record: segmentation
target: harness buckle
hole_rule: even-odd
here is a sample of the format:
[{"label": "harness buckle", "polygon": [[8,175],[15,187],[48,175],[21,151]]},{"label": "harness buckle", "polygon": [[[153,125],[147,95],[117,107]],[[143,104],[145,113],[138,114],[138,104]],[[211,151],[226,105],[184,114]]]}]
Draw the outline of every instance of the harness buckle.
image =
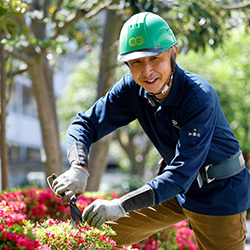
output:
[{"label": "harness buckle", "polygon": [[208,184],[215,180],[215,176],[214,178],[209,178],[208,175],[208,169],[212,166],[214,165],[211,164],[209,165],[208,165],[204,167],[205,177],[206,181]]},{"label": "harness buckle", "polygon": [[218,180],[231,177],[239,173],[244,169],[246,168],[245,164],[244,163],[244,159],[240,150],[236,154],[228,158],[224,161],[220,163],[215,165],[211,164],[206,166],[201,167],[196,177],[198,182],[199,187],[201,188],[203,184],[203,182],[210,183],[214,181],[214,180]]},{"label": "harness buckle", "polygon": [[196,178],[198,183],[199,188],[201,188],[203,186],[204,182],[208,183],[208,184],[215,180],[215,178],[209,178],[208,173],[208,169],[212,166],[214,165],[211,164],[209,165],[208,165],[200,169],[198,173]]}]

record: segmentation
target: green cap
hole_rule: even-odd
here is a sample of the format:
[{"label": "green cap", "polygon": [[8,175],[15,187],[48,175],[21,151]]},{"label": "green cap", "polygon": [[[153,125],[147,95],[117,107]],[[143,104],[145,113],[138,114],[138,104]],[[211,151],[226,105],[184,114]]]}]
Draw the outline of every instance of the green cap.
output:
[{"label": "green cap", "polygon": [[157,15],[149,12],[143,12],[138,14],[133,15],[123,26],[120,35],[119,45],[120,49],[120,53],[118,57],[119,62],[125,62],[134,59],[150,56],[154,56],[159,54],[168,49],[178,43],[172,31],[167,23],[164,19]]}]

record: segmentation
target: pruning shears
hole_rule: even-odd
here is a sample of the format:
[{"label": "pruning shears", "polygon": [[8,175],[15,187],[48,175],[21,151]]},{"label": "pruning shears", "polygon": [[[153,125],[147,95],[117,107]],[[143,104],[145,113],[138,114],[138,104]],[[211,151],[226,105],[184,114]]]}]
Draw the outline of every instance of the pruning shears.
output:
[{"label": "pruning shears", "polygon": [[[68,202],[70,206],[70,215],[71,221],[73,228],[76,228],[76,216],[77,216],[80,222],[83,222],[82,215],[81,211],[79,209],[76,204],[77,199],[78,199],[77,195],[75,195],[71,197]],[[52,183],[57,177],[57,176],[54,172],[52,175],[47,178],[47,180],[48,184],[53,192]],[[62,198],[64,195],[65,194],[62,194]]]}]

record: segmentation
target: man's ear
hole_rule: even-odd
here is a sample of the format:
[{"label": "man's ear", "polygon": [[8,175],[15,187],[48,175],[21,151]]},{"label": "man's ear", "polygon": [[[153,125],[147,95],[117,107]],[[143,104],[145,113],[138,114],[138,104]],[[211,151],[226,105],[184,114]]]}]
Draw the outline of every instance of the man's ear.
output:
[{"label": "man's ear", "polygon": [[177,46],[173,46],[175,53],[175,62],[177,58],[177,54],[179,49]]},{"label": "man's ear", "polygon": [[171,55],[171,68],[173,73],[175,72],[176,66],[176,60],[178,51],[178,47],[177,46],[173,46],[172,48]]}]

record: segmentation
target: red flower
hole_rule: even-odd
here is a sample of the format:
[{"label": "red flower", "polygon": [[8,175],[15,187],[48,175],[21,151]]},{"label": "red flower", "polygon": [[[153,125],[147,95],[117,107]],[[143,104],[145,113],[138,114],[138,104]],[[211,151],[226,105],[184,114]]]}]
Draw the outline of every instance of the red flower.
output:
[{"label": "red flower", "polygon": [[47,218],[47,223],[51,226],[55,224],[55,220],[51,218],[49,218],[48,220]]}]

